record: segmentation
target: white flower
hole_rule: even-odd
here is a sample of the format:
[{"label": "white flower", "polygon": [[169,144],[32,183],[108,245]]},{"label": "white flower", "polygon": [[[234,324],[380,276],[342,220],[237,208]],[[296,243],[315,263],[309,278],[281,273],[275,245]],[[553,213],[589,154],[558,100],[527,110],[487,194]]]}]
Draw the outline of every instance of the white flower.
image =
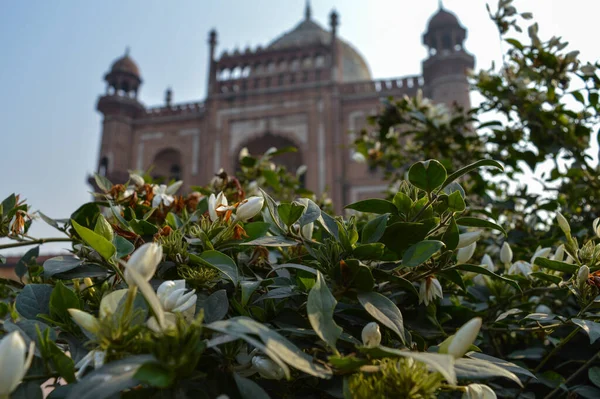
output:
[{"label": "white flower", "polygon": [[248,147],[245,147],[241,149],[239,153],[239,159],[240,161],[244,159],[245,158],[250,156],[250,154],[247,148]]},{"label": "white flower", "polygon": [[563,261],[568,264],[572,264],[574,263],[574,259],[568,254],[567,253],[567,258]]},{"label": "white flower", "polygon": [[270,359],[260,356],[254,356],[252,359],[252,365],[255,370],[260,374],[260,376],[266,379],[280,380],[285,377],[285,373],[283,369],[278,365]]},{"label": "white flower", "polygon": [[31,364],[34,352],[34,342],[30,344],[28,356],[26,358],[26,344],[19,332],[14,331],[0,339],[0,398],[8,398],[11,393],[16,389],[26,374]]},{"label": "white flower", "polygon": [[272,147],[268,149],[264,154],[264,156],[269,156],[274,153],[277,152],[277,148],[276,147]]},{"label": "white flower", "polygon": [[588,62],[588,63],[580,68],[581,72],[586,76],[593,76],[595,75],[596,67]]},{"label": "white flower", "polygon": [[527,277],[532,273],[532,265],[524,261],[518,261],[514,263],[513,263],[509,269],[508,274],[514,275],[518,275],[519,274],[524,276]]},{"label": "white flower", "polygon": [[447,353],[451,355],[455,358],[462,358],[464,355],[475,341],[482,325],[482,319],[478,317],[472,319],[461,327],[453,337],[450,342],[447,351]]},{"label": "white flower", "polygon": [[130,176],[130,180],[136,187],[140,187],[144,186],[145,182],[142,176],[139,175],[134,173],[131,173]]},{"label": "white flower", "polygon": [[560,261],[563,262],[565,252],[564,247],[565,249],[564,244],[561,244],[556,250],[554,256],[553,254],[552,260]]},{"label": "white flower", "polygon": [[130,286],[133,282],[129,275],[129,270],[134,269],[145,281],[149,281],[155,274],[158,264],[161,262],[163,253],[161,246],[155,243],[146,243],[134,251],[126,265],[125,272],[125,279]]},{"label": "white flower", "polygon": [[571,229],[569,224],[565,217],[559,212],[558,214],[557,212],[557,218],[559,226],[564,233],[565,235],[569,236]]},{"label": "white flower", "polygon": [[481,384],[469,384],[466,389],[465,393],[463,394],[462,399],[496,399],[497,397],[493,390],[489,386]]},{"label": "white flower", "polygon": [[596,218],[593,223],[593,228],[594,232],[598,238],[599,236],[600,238],[600,218]]},{"label": "white flower", "polygon": [[537,257],[546,258],[550,255],[551,251],[551,249],[550,247],[544,248],[538,247],[535,252],[530,261],[530,264],[533,265],[535,260]]},{"label": "white flower", "polygon": [[577,282],[578,286],[583,287],[583,286],[587,281],[589,277],[589,274],[590,270],[588,266],[584,265],[579,268],[577,275]]},{"label": "white flower", "polygon": [[481,262],[481,266],[485,267],[488,271],[493,272],[495,271],[495,266],[492,259],[491,258],[488,254],[486,254],[482,257]]},{"label": "white flower", "polygon": [[214,193],[209,196],[208,203],[208,209],[210,220],[214,222],[219,219],[219,217],[216,210],[221,206],[227,206],[228,202],[226,197],[222,191],[215,197]]},{"label": "white flower", "polygon": [[363,328],[361,336],[362,336],[363,345],[370,348],[377,347],[381,342],[381,338],[382,338],[379,326],[376,322],[370,322]]},{"label": "white flower", "polygon": [[443,293],[442,288],[440,282],[434,277],[428,277],[422,282],[420,286],[419,297],[419,304],[423,303],[427,306],[429,303],[433,302],[436,297],[443,298]]},{"label": "white flower", "polygon": [[459,242],[457,246],[457,250],[468,246],[477,241],[481,236],[481,231],[476,231],[474,232],[470,232],[464,233],[459,235]]},{"label": "white flower", "polygon": [[366,158],[365,157],[362,153],[358,152],[354,152],[352,155],[352,160],[355,162],[360,163],[364,163],[366,162]]},{"label": "white flower", "polygon": [[161,333],[167,330],[171,329],[175,329],[177,324],[177,317],[174,313],[168,312],[164,312],[163,328],[161,328],[160,324],[154,315],[147,320],[146,324],[148,328],[157,333]]},{"label": "white flower", "polygon": [[508,264],[512,262],[513,254],[512,250],[510,246],[507,242],[504,242],[501,249],[500,254],[500,259],[503,264]]},{"label": "white flower", "polygon": [[163,282],[158,288],[157,295],[162,306],[165,311],[174,313],[179,312],[183,313],[185,318],[190,318],[194,315],[197,299],[197,295],[195,295],[195,290],[188,291],[185,287],[185,280],[171,280]]},{"label": "white flower", "polygon": [[100,324],[97,318],[90,314],[86,312],[71,307],[68,311],[72,319],[82,328],[92,333],[92,334],[96,334],[100,328]]},{"label": "white flower", "polygon": [[244,222],[252,218],[258,214],[261,210],[264,204],[264,198],[256,196],[253,196],[241,202],[238,206],[236,212],[236,218]]},{"label": "white flower", "polygon": [[166,206],[170,206],[174,200],[173,196],[167,193],[167,186],[163,184],[159,185],[154,185],[153,188],[154,198],[153,196],[152,205],[154,207],[158,207],[162,202]]},{"label": "white flower", "polygon": [[469,245],[465,247],[461,248],[457,251],[457,263],[459,264],[463,264],[468,262],[472,257],[475,251],[476,247],[476,242],[474,242]]},{"label": "white flower", "polygon": [[311,240],[312,238],[313,233],[314,229],[314,224],[312,221],[311,223],[305,224],[305,225],[301,227],[301,235],[307,240]]}]

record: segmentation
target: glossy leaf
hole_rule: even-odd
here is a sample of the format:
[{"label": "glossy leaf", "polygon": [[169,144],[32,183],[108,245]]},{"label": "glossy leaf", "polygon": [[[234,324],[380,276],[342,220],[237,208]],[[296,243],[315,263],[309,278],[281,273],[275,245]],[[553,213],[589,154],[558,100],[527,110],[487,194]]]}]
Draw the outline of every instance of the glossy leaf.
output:
[{"label": "glossy leaf", "polygon": [[401,340],[406,345],[406,339],[404,329],[403,318],[402,314],[396,305],[389,298],[375,292],[358,293],[358,300],[368,313],[385,326],[394,332]]},{"label": "glossy leaf", "polygon": [[333,319],[334,310],[337,302],[331,293],[321,273],[318,271],[316,284],[310,291],[308,296],[307,307],[308,318],[311,325],[320,338],[328,344],[332,348],[336,348],[336,342],[344,329],[337,325]]},{"label": "glossy leaf", "polygon": [[413,245],[406,250],[403,257],[402,261],[402,265],[406,267],[414,267],[418,266],[422,264],[428,260],[437,252],[444,247],[444,243],[440,241],[432,240],[425,240]]}]

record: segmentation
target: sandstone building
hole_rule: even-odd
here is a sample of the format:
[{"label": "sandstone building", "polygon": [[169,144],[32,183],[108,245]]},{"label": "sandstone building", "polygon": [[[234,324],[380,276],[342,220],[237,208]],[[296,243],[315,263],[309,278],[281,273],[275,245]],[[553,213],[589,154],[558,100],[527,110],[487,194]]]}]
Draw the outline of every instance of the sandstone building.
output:
[{"label": "sandstone building", "polygon": [[264,47],[223,53],[217,58],[217,32],[210,31],[208,43],[210,50],[208,88],[205,99],[199,102],[178,104],[171,102],[171,92],[167,91],[164,105],[148,108],[138,99],[142,80],[139,68],[128,54],[115,61],[105,78],[107,84],[106,93],[99,98],[97,108],[104,116],[98,171],[114,182],[127,181],[128,170],[146,170],[153,164],[152,175],[170,178],[181,178],[188,186],[206,184],[221,167],[231,171],[235,169],[240,149],[246,146],[252,154],[259,154],[271,147],[296,146],[299,151],[280,160],[292,171],[303,163],[309,167],[304,180],[307,188],[317,193],[327,191],[336,204],[346,204],[382,191],[386,185],[365,166],[351,161],[352,132],[364,126],[367,116],[376,112],[382,99],[391,96],[413,95],[421,88],[426,96],[437,102],[456,103],[466,108],[470,106],[466,70],[474,67],[474,58],[462,47],[467,33],[454,15],[441,7],[429,21],[422,41],[429,51],[429,57],[422,62],[422,74],[383,80],[373,79],[366,61],[354,47],[339,37],[339,17],[335,11],[330,14],[328,30],[311,20],[311,8],[307,5],[304,17],[295,27]]}]

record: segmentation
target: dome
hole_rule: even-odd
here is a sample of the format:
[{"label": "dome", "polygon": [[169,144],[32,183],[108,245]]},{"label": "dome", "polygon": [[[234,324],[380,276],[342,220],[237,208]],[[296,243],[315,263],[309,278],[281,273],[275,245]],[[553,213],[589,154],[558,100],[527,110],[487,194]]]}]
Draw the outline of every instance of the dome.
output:
[{"label": "dome", "polygon": [[140,76],[140,72],[138,66],[128,54],[125,54],[124,56],[116,60],[113,64],[111,68],[111,73],[128,73],[133,75],[139,78]]},{"label": "dome", "polygon": [[[317,44],[329,45],[331,42],[331,32],[327,31],[311,19],[306,18],[293,29],[276,39],[268,45],[268,49],[282,49],[307,46]],[[362,56],[348,43],[339,39],[342,62],[342,81],[346,82],[366,80],[371,80],[372,78],[368,65]]]},{"label": "dome", "polygon": [[433,15],[428,24],[428,30],[432,30],[442,28],[451,27],[455,27],[460,26],[458,19],[453,13],[449,12],[442,8],[440,8],[438,12],[434,15]]}]

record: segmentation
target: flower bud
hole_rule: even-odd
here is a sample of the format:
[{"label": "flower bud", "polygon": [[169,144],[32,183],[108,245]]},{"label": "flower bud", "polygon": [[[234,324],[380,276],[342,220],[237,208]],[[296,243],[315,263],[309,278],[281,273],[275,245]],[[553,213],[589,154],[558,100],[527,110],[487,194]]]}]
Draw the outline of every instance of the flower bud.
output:
[{"label": "flower bud", "polygon": [[530,261],[530,264],[533,265],[535,260],[537,257],[546,258],[550,255],[551,251],[551,248],[549,247],[544,248],[538,247],[535,252]]},{"label": "flower bud", "polygon": [[74,321],[82,328],[94,334],[98,332],[100,325],[98,319],[92,315],[86,312],[82,311],[78,309],[70,308],[68,311]]},{"label": "flower bud", "polygon": [[256,196],[247,199],[241,202],[237,208],[236,213],[237,219],[244,222],[252,218],[258,214],[261,210],[264,204],[264,198]]},{"label": "flower bud", "polygon": [[129,275],[128,270],[132,268],[146,281],[148,281],[153,277],[158,265],[162,260],[163,251],[161,246],[155,243],[146,243],[134,251],[126,265],[125,272],[125,279],[130,286],[133,282]]},{"label": "flower bud", "polygon": [[430,303],[434,301],[436,297],[443,298],[443,291],[440,282],[434,277],[429,276],[420,284],[419,297],[419,304],[423,303],[427,306]]},{"label": "flower bud", "polygon": [[511,266],[508,271],[508,274],[517,275],[522,275],[526,277],[527,277],[531,274],[533,270],[531,264],[528,263],[524,261],[518,261],[511,265]]},{"label": "flower bud", "polygon": [[477,241],[481,236],[481,231],[477,231],[473,232],[469,232],[465,233],[459,235],[459,242],[457,246],[457,249],[465,248],[466,247]]},{"label": "flower bud", "polygon": [[561,244],[556,250],[554,256],[553,254],[552,260],[554,260],[562,262],[564,257],[565,250],[564,249],[564,244]]},{"label": "flower bud", "polygon": [[557,218],[559,226],[566,236],[570,236],[571,229],[569,224],[565,217],[559,212],[558,214],[557,212]]},{"label": "flower bud", "polygon": [[352,155],[352,160],[355,162],[360,163],[364,163],[366,162],[366,158],[365,157],[362,153],[358,152],[354,152]]},{"label": "flower bud", "polygon": [[103,215],[99,215],[96,221],[95,227],[94,228],[94,232],[99,235],[103,237],[110,242],[112,242],[114,235],[113,228]]},{"label": "flower bud", "polygon": [[301,229],[301,235],[307,240],[311,240],[312,238],[313,233],[314,229],[314,223],[310,222],[312,223],[305,224]]},{"label": "flower bud", "polygon": [[450,342],[448,348],[447,353],[451,355],[455,358],[462,358],[464,355],[475,341],[482,325],[482,319],[478,317],[472,319],[461,327]]},{"label": "flower bud", "polygon": [[140,187],[144,186],[145,182],[143,178],[140,175],[133,173],[131,174],[130,175],[130,180],[136,187]]},{"label": "flower bud", "polygon": [[228,202],[223,192],[221,192],[216,196],[213,194],[210,195],[208,201],[208,209],[210,220],[214,222],[219,219],[216,209],[221,206],[227,206]]},{"label": "flower bud", "polygon": [[596,236],[600,238],[600,218],[596,218],[593,223],[593,229]]},{"label": "flower bud", "polygon": [[252,365],[255,370],[260,374],[260,376],[266,379],[280,380],[285,377],[285,373],[283,369],[272,360],[261,356],[254,356],[252,359]]},{"label": "flower bud", "polygon": [[508,264],[512,262],[513,254],[512,250],[510,246],[507,242],[504,242],[501,249],[500,254],[500,259],[502,263],[507,264]]},{"label": "flower bud", "polygon": [[577,275],[577,283],[579,286],[583,286],[587,281],[589,277],[589,273],[590,271],[588,266],[584,265],[579,268]]},{"label": "flower bud", "polygon": [[376,347],[380,345],[381,341],[381,334],[379,326],[376,322],[370,322],[363,328],[362,332],[362,336],[363,346],[371,348]]},{"label": "flower bud", "polygon": [[245,158],[250,156],[250,154],[247,148],[248,147],[245,147],[241,149],[239,153],[239,159],[240,161],[244,159]]},{"label": "flower bud", "polygon": [[488,271],[493,272],[495,271],[495,266],[493,261],[489,255],[487,254],[486,254],[482,257],[481,264],[481,265],[487,269]]},{"label": "flower bud", "polygon": [[0,398],[8,398],[11,393],[16,389],[26,374],[29,367],[30,367],[34,352],[34,343],[30,344],[29,355],[25,358],[26,350],[26,344],[19,332],[14,331],[0,339]]},{"label": "flower bud", "polygon": [[466,390],[461,399],[496,399],[497,397],[495,393],[489,386],[481,384],[469,384],[466,388]]},{"label": "flower bud", "polygon": [[476,247],[476,242],[474,242],[469,245],[465,247],[461,248],[457,251],[457,263],[459,264],[463,264],[468,262],[472,257],[475,251]]}]

